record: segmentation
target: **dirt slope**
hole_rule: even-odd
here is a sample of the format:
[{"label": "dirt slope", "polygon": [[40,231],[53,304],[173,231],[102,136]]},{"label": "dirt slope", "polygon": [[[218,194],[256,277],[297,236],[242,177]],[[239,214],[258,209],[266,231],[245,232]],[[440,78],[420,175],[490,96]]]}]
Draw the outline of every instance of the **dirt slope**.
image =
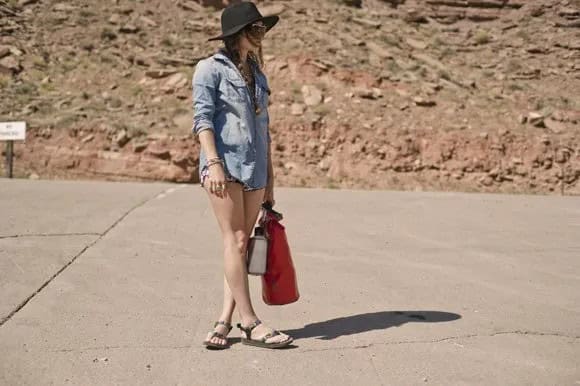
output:
[{"label": "dirt slope", "polygon": [[[263,1],[258,3],[264,14],[279,13],[282,20],[265,41],[266,67],[272,90],[270,107],[276,176],[278,185],[336,187],[452,190],[580,194],[580,1],[435,0],[295,1]],[[219,34],[219,10],[214,7],[222,1],[164,0],[132,1],[124,0],[104,1],[0,0],[0,120],[27,120],[30,131],[26,143],[16,145],[16,175],[34,178],[87,178],[197,181],[198,144],[191,134],[191,76],[197,60],[213,53],[219,44],[206,42],[207,37]]]}]

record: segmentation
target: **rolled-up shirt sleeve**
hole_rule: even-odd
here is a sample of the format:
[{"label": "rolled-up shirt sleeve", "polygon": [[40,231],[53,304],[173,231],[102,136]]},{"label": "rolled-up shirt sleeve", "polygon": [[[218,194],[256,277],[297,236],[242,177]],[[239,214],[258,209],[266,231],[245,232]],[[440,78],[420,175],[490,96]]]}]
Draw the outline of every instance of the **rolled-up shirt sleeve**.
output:
[{"label": "rolled-up shirt sleeve", "polygon": [[213,119],[215,110],[215,103],[217,83],[217,79],[215,71],[213,71],[211,60],[201,60],[197,65],[193,76],[192,85],[192,98],[194,115],[193,120],[192,132],[197,135],[204,130],[210,130],[214,131]]}]

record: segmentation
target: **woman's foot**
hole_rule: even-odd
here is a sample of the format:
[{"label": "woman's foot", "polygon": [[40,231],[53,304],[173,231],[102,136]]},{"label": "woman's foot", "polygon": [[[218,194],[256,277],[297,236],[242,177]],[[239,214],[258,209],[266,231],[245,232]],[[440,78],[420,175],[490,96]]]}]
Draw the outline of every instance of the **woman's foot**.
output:
[{"label": "woman's foot", "polygon": [[214,324],[214,330],[208,333],[205,341],[203,342],[206,347],[216,349],[223,349],[229,347],[227,336],[232,328],[231,323],[224,321],[219,321]]},{"label": "woman's foot", "polygon": [[256,321],[246,326],[239,324],[238,325],[241,331],[242,343],[267,348],[278,348],[285,347],[293,342],[293,338],[288,335],[276,330],[274,330],[262,324],[261,320],[256,320]]}]

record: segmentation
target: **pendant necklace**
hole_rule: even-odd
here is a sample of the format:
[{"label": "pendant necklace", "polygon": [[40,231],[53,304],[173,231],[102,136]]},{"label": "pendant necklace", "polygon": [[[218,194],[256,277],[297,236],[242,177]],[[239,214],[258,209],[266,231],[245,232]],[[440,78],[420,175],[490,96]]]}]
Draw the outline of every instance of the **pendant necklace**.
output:
[{"label": "pendant necklace", "polygon": [[245,66],[241,66],[241,72],[249,92],[250,90],[250,95],[256,115],[258,115],[262,112],[257,102],[255,78],[248,62],[247,65],[251,70],[247,71]]}]

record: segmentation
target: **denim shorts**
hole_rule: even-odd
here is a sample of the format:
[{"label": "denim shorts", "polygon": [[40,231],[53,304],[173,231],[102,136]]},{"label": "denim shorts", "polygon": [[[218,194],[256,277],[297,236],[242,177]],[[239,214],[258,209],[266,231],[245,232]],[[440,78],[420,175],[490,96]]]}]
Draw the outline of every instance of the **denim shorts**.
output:
[{"label": "denim shorts", "polygon": [[[233,182],[238,183],[243,186],[243,191],[251,191],[263,189],[264,188],[252,188],[245,184],[241,181],[233,177],[224,169],[225,177],[226,181],[229,182]],[[200,185],[203,187],[204,182],[207,176],[208,178],[209,174],[209,169],[207,166],[203,167],[200,174],[201,176],[200,181]]]}]

